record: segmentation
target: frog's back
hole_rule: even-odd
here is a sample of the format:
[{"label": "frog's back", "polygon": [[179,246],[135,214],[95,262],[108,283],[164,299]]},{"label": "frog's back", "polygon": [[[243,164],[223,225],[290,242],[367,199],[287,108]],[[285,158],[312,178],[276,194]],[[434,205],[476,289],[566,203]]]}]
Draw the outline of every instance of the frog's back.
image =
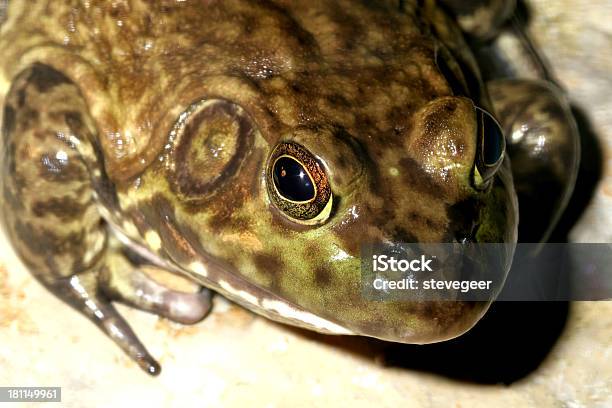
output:
[{"label": "frog's back", "polygon": [[[378,2],[325,1],[307,2],[256,2],[234,0],[199,2],[84,2],[64,7],[44,1],[15,4],[0,38],[0,46],[7,54],[0,72],[5,85],[32,62],[41,62],[57,68],[79,84],[96,122],[111,177],[122,178],[136,175],[159,154],[174,120],[186,106],[203,97],[223,95],[241,104],[255,119],[268,139],[277,138],[287,129],[332,118],[345,129],[372,127],[374,131],[389,130],[400,109],[409,118],[410,109],[424,102],[422,88],[418,94],[412,91],[416,82],[428,88],[427,98],[447,92],[444,80],[429,74],[437,69],[432,64],[436,46],[416,2],[404,2],[401,14],[399,2],[384,1]],[[357,106],[370,106],[368,102],[384,106],[378,116],[352,109]],[[384,95],[396,95],[391,104]]]}]

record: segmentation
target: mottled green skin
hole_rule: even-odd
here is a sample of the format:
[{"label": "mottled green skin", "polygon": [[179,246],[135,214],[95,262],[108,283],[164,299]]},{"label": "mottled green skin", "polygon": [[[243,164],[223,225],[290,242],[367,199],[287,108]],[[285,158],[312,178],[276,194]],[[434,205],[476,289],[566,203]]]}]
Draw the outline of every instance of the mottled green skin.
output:
[{"label": "mottled green skin", "polygon": [[[168,305],[182,296],[161,288],[151,289],[144,278],[132,278],[129,261],[120,254],[104,223],[112,226],[132,248],[144,248],[160,268],[181,273],[269,318],[325,332],[358,334],[411,344],[439,341],[464,333],[482,316],[490,302],[371,302],[361,296],[359,251],[362,244],[380,242],[453,242],[463,240],[516,243],[517,207],[509,163],[505,163],[487,189],[474,189],[474,164],[477,151],[475,105],[493,111],[472,56],[456,24],[432,1],[376,2],[264,2],[212,1],[119,2],[115,7],[98,1],[51,7],[44,1],[10,4],[8,20],[0,33],[0,95],[6,94],[3,122],[3,213],[10,239],[35,275],[61,297],[85,312],[151,373],[159,369],[130,331],[123,344],[108,327],[124,322],[109,308],[110,323],[80,303],[91,298],[103,309],[114,298],[186,323],[201,319],[208,309],[207,296],[184,301],[199,311],[180,315]],[[335,202],[330,217],[317,226],[305,226],[290,219],[271,203],[266,189],[268,156],[280,141],[295,141],[310,151],[325,168]],[[145,287],[171,299],[151,304],[134,293]],[[436,65],[436,54],[443,56],[454,79],[449,80]],[[75,295],[73,276],[78,278],[88,294]],[[499,268],[508,270],[512,253]],[[50,166],[44,155],[60,161]]]}]

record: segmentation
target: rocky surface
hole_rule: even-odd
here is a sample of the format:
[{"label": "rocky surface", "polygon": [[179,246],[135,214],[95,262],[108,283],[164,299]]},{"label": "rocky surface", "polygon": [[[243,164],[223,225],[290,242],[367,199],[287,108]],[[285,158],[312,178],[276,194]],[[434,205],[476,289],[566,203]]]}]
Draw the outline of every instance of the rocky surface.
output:
[{"label": "rocky surface", "polygon": [[[560,313],[558,335],[543,344],[538,326],[546,326],[558,312],[548,313],[545,306],[517,306],[515,316],[507,321],[518,341],[514,344],[492,336],[493,344],[480,348],[467,341],[440,353],[429,353],[424,345],[393,349],[407,357],[406,368],[392,367],[388,350],[375,342],[315,335],[271,323],[217,298],[215,312],[205,321],[190,328],[119,306],[121,311],[165,368],[159,378],[147,377],[89,323],[62,304],[31,279],[2,236],[0,239],[0,385],[34,385],[63,386],[63,406],[220,406],[297,406],[325,405],[433,407],[441,406],[488,407],[492,406],[585,407],[612,407],[612,302],[574,303]],[[572,240],[584,242],[612,242],[612,177],[610,164],[612,148],[612,30],[612,0],[534,0],[531,29],[572,100],[584,113],[581,124],[599,144],[599,149],[585,151],[586,172],[591,181],[601,175],[591,200],[586,187],[582,201],[588,204],[570,235]],[[526,370],[510,377],[502,375],[516,369],[512,361],[524,358]],[[503,336],[506,322],[503,317],[493,327]],[[421,355],[417,371],[409,360]],[[465,372],[476,381],[463,380]],[[523,318],[531,324],[520,325]]]}]

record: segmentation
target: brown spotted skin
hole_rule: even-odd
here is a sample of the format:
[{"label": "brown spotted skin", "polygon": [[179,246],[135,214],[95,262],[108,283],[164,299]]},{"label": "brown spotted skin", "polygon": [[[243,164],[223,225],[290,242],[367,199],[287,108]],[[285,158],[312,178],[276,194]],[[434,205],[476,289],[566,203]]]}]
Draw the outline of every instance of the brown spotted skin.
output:
[{"label": "brown spotted skin", "polygon": [[[99,303],[109,309],[109,300],[120,300],[180,321],[193,322],[208,312],[208,293],[179,293],[157,286],[137,271],[139,266],[123,255],[109,228],[157,267],[181,274],[269,318],[323,332],[357,334],[406,343],[427,343],[456,337],[474,325],[491,302],[371,302],[361,296],[360,245],[381,242],[517,242],[517,206],[508,159],[486,188],[474,188],[474,165],[478,150],[475,105],[493,111],[475,61],[457,24],[433,1],[321,1],[303,2],[230,0],[133,2],[83,2],[13,1],[0,35],[0,97],[4,97],[3,132],[3,214],[12,242],[38,278],[50,287],[66,278],[87,276],[91,296],[102,293]],[[317,225],[305,225],[288,216],[269,196],[270,155],[280,143],[296,143],[316,158],[328,179],[333,206]],[[159,370],[133,334],[121,326],[128,339],[123,348],[149,371]],[[134,294],[144,291],[165,300],[152,305]],[[172,305],[180,304],[193,312],[177,316]],[[55,289],[60,296],[70,301],[72,289]],[[71,134],[81,143],[75,148],[66,136]]]},{"label": "brown spotted skin", "polygon": [[[74,95],[75,88],[66,77],[41,65],[35,65],[16,78],[12,90],[6,100],[4,110],[3,149],[3,210],[9,233],[25,246],[20,250],[33,273],[49,284],[56,279],[69,277],[73,270],[88,269],[96,262],[97,254],[105,244],[106,237],[99,227],[100,216],[96,210],[91,183],[101,185],[100,178],[104,175],[98,170],[96,179],[90,178],[88,167],[96,165],[96,155],[91,146],[84,146],[91,133],[91,125],[82,114],[85,108],[81,100]],[[55,228],[58,223],[63,225],[62,229]],[[82,151],[77,151],[77,146],[82,146]],[[38,253],[46,253],[44,258]]]}]

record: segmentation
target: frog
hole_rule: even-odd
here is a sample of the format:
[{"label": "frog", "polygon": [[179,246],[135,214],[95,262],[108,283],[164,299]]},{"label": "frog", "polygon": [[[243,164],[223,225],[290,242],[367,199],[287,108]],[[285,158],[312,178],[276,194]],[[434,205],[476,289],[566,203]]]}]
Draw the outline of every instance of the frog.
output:
[{"label": "frog", "polygon": [[[267,319],[331,335],[355,335],[408,344],[423,344],[450,340],[472,329],[494,301],[373,301],[362,296],[360,251],[363,243],[517,243],[522,232],[520,220],[533,208],[520,206],[520,197],[540,194],[532,185],[543,172],[558,181],[548,192],[555,203],[552,209],[531,218],[547,220],[530,239],[544,240],[565,206],[575,181],[579,157],[578,136],[566,97],[552,85],[538,80],[502,79],[484,81],[472,40],[492,38],[512,12],[514,2],[493,0],[312,1],[308,2],[227,0],[145,1],[9,1],[0,26],[1,217],[6,236],[27,268],[42,285],[95,324],[148,374],[159,375],[161,367],[114,306],[117,301],[182,324],[196,324],[210,313],[214,292]],[[488,266],[505,275],[512,264],[513,250],[508,250],[499,264]],[[194,286],[174,287],[158,276],[180,276]]]}]

